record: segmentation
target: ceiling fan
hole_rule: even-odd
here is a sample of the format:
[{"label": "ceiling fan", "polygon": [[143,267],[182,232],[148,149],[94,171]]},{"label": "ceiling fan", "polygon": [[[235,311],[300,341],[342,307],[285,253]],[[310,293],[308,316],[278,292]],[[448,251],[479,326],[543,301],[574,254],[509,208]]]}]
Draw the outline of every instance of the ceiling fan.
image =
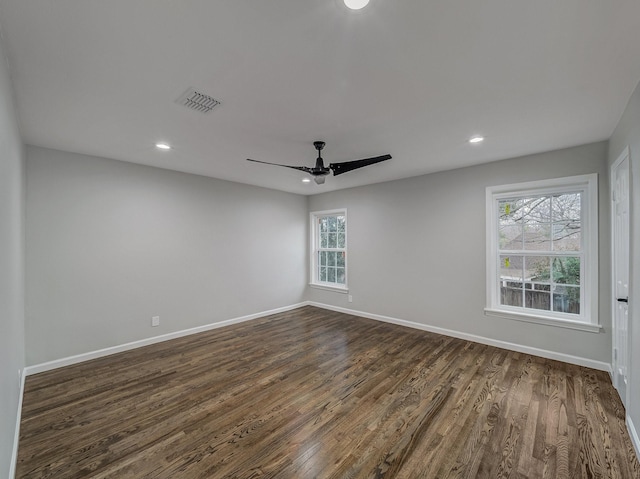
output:
[{"label": "ceiling fan", "polygon": [[332,163],[325,167],[321,155],[321,151],[325,145],[325,141],[314,141],[313,144],[318,153],[318,157],[314,168],[302,166],[294,166],[271,163],[257,160],[247,159],[249,161],[266,164],[285,167],[302,171],[308,173],[314,177],[314,181],[318,184],[324,184],[326,176],[333,172],[334,177],[335,176],[360,168],[391,159],[391,155],[387,155],[338,163]]}]

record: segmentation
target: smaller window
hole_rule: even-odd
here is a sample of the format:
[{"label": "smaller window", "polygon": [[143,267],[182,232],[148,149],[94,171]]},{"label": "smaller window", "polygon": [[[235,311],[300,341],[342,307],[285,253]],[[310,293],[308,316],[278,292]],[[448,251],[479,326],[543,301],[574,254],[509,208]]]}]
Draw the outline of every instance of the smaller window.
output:
[{"label": "smaller window", "polygon": [[329,211],[313,212],[310,217],[311,227],[311,285],[314,286],[347,291],[347,219],[346,210],[333,210]]}]

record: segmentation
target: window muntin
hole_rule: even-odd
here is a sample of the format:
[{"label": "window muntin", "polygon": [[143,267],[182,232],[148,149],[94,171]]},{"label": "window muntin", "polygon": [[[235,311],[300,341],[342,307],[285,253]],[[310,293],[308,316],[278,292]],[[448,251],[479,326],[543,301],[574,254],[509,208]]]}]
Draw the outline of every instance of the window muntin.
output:
[{"label": "window muntin", "polygon": [[347,221],[346,210],[335,210],[337,211],[315,212],[311,214],[312,234],[312,271],[311,284],[333,288],[346,289],[347,281],[347,266],[346,262],[347,248]]},{"label": "window muntin", "polygon": [[503,313],[555,320],[597,324],[597,175],[583,176],[487,188],[487,226],[488,240],[487,263],[487,312]]}]

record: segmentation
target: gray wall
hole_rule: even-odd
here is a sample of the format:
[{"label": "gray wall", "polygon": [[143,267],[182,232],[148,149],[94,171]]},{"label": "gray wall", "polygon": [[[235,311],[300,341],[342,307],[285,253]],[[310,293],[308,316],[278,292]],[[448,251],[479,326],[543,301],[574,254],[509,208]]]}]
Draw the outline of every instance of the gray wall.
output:
[{"label": "gray wall", "polygon": [[[29,146],[27,150],[26,273],[26,325],[27,363],[31,365],[163,334],[294,304],[302,300],[306,276],[307,198],[302,196],[145,166]],[[153,329],[149,322],[154,315],[160,315],[161,325]]]},{"label": "gray wall", "polygon": [[8,477],[10,467],[19,398],[18,371],[24,368],[25,355],[24,350],[24,174],[23,150],[14,109],[9,75],[3,50],[0,42],[0,477]]},{"label": "gray wall", "polygon": [[610,140],[609,149],[609,163],[612,164],[628,145],[630,152],[631,196],[631,238],[630,245],[631,249],[630,280],[630,301],[629,305],[630,321],[630,339],[631,353],[629,385],[631,399],[627,412],[631,417],[636,429],[640,427],[640,308],[637,303],[640,298],[640,83],[634,91],[625,111]]},{"label": "gray wall", "polygon": [[[348,211],[348,286],[354,302],[348,304],[346,295],[307,287],[306,296],[308,300],[404,320],[599,361],[610,362],[611,347],[609,301],[609,230],[607,158],[607,142],[589,145],[402,180],[339,191],[311,197],[309,203],[310,211],[347,207]],[[489,186],[588,173],[599,173],[600,212],[600,283],[602,287],[599,308],[603,333],[593,333],[485,316],[485,188]]]}]

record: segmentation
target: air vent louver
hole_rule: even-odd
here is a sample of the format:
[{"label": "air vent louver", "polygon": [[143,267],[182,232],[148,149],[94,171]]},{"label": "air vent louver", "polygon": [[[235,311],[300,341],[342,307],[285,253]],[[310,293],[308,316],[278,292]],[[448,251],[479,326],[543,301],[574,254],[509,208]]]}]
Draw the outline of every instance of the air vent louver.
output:
[{"label": "air vent louver", "polygon": [[202,93],[190,87],[184,94],[180,96],[176,102],[198,112],[205,113],[209,113],[214,108],[220,104],[221,102],[208,95]]}]

